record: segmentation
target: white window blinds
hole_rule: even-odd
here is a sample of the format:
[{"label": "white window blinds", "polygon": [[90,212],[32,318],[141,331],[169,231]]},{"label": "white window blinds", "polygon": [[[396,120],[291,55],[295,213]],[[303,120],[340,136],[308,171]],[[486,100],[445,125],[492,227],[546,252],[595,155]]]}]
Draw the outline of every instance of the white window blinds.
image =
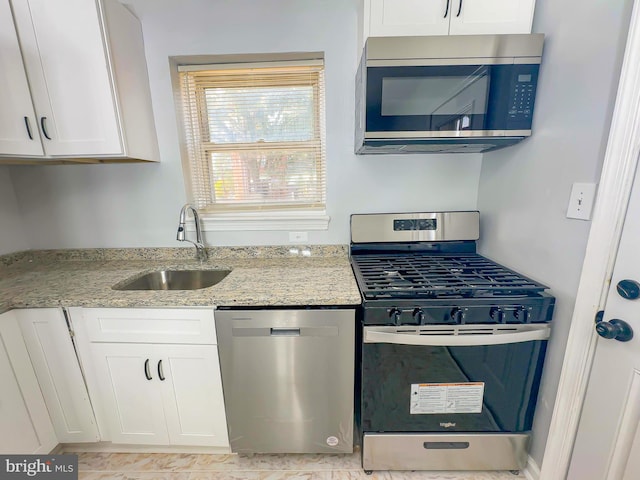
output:
[{"label": "white window blinds", "polygon": [[325,210],[324,76],[322,64],[299,65],[297,61],[295,65],[259,66],[213,66],[209,69],[180,67],[180,77],[183,105],[185,134],[188,152],[192,195],[198,208],[205,212],[240,212],[294,209]]}]

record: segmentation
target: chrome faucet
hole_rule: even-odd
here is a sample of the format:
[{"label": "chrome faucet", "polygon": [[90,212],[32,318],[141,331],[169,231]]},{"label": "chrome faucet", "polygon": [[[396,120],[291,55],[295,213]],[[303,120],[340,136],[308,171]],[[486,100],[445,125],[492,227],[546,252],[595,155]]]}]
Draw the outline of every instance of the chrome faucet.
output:
[{"label": "chrome faucet", "polygon": [[[195,207],[190,204],[185,204],[180,211],[179,223],[176,240],[181,241],[186,241],[191,243],[196,247],[198,260],[203,261],[207,260],[207,254],[205,246],[203,242],[199,215]],[[185,238],[185,226],[187,210],[191,210],[193,214],[196,232],[196,241],[194,242]]]}]

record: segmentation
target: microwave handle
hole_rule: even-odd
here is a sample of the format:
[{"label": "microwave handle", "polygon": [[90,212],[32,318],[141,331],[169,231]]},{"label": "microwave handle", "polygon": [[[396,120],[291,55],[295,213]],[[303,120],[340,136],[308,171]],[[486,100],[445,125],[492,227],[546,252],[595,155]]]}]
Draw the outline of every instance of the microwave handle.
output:
[{"label": "microwave handle", "polygon": [[456,17],[459,17],[461,13],[462,9],[463,3],[464,0],[459,0],[459,7]]},{"label": "microwave handle", "polygon": [[446,5],[445,13],[443,18],[446,18],[448,16],[450,3],[451,0],[447,0]]},{"label": "microwave handle", "polygon": [[375,327],[364,327],[364,343],[386,343],[404,345],[435,346],[465,346],[496,345],[517,343],[540,340],[547,340],[550,335],[550,327],[546,326],[542,328],[528,331],[502,334],[472,335],[419,335],[398,333],[383,331],[376,331]]}]

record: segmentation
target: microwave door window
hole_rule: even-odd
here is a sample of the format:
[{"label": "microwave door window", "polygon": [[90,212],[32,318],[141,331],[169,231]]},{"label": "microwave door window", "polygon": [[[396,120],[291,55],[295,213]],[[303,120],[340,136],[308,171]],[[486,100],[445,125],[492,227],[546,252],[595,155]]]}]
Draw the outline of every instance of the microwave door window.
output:
[{"label": "microwave door window", "polygon": [[486,66],[476,68],[471,74],[465,75],[412,76],[390,76],[382,78],[381,116],[399,118],[414,117],[420,125],[415,125],[415,129],[429,131],[450,131],[483,130],[487,113],[490,77]]}]

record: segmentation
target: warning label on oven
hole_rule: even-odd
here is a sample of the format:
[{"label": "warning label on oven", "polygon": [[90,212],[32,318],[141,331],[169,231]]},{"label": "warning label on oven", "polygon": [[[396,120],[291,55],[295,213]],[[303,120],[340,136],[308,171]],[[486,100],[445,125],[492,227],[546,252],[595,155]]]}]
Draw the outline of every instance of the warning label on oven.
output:
[{"label": "warning label on oven", "polygon": [[456,413],[481,413],[482,409],[484,389],[484,382],[469,382],[467,383],[437,383],[415,384],[411,384],[410,414],[433,414]]}]

